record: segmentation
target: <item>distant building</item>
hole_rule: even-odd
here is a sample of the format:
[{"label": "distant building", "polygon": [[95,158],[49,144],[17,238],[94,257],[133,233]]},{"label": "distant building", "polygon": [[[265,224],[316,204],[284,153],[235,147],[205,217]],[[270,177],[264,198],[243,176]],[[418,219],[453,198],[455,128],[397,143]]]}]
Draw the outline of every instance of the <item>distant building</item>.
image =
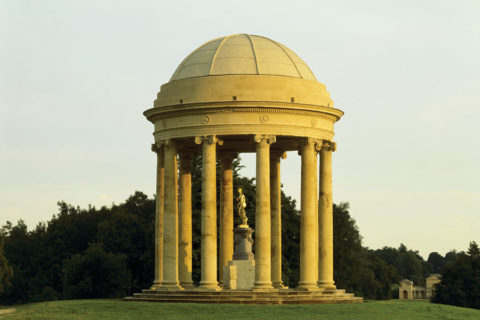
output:
[{"label": "distant building", "polygon": [[434,295],[435,291],[435,285],[441,281],[441,274],[432,274],[426,278],[426,286],[415,286],[412,280],[405,279],[399,282],[399,299],[430,299]]}]

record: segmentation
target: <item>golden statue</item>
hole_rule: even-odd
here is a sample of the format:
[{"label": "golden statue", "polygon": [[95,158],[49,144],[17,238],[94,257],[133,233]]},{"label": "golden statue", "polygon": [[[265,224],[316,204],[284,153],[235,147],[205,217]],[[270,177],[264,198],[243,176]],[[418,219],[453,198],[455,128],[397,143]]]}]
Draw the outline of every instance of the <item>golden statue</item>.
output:
[{"label": "golden statue", "polygon": [[238,188],[238,197],[236,198],[237,202],[238,213],[242,222],[240,226],[242,227],[246,227],[248,226],[247,223],[248,218],[247,218],[245,209],[246,207],[246,202],[244,194],[242,192],[242,188]]}]

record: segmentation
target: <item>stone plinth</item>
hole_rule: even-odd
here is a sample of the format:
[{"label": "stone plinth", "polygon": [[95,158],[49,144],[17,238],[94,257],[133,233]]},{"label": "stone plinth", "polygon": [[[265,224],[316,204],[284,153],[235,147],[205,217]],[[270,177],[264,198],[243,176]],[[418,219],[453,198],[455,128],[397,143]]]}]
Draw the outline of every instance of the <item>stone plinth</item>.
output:
[{"label": "stone plinth", "polygon": [[234,240],[235,248],[233,256],[233,260],[254,260],[254,256],[252,252],[252,248],[253,240],[252,236],[253,230],[247,226],[240,226],[234,229]]},{"label": "stone plinth", "polygon": [[250,290],[253,288],[255,279],[255,260],[233,260],[228,262],[228,265],[224,267],[223,289],[234,290]]},{"label": "stone plinth", "polygon": [[233,256],[233,260],[229,261],[223,270],[223,288],[230,290],[250,290],[253,288],[255,279],[255,263],[254,256],[252,252],[252,248],[253,240],[252,236],[253,230],[246,225],[241,225],[234,230],[235,248]]}]

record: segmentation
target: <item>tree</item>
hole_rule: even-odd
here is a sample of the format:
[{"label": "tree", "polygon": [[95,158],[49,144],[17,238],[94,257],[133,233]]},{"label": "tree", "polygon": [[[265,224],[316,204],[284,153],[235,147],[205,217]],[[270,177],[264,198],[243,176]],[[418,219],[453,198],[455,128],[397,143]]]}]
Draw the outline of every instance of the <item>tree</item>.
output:
[{"label": "tree", "polygon": [[12,285],[10,281],[13,276],[13,270],[11,266],[9,264],[4,254],[4,236],[3,232],[0,232],[0,295],[1,295],[5,287]]},{"label": "tree", "polygon": [[335,270],[334,279],[337,286],[348,291],[368,299],[387,299],[392,297],[392,286],[397,282],[399,277],[396,268],[379,258],[374,250],[370,250],[362,246],[362,238],[358,228],[354,219],[350,216],[348,203],[341,203],[333,207],[334,237],[334,264]]},{"label": "tree", "polygon": [[480,256],[480,249],[476,242],[474,241],[473,241],[469,243],[469,248],[467,252],[469,256],[473,258],[474,259]]},{"label": "tree", "polygon": [[126,265],[131,275],[131,281],[130,285],[131,291],[138,291],[151,285],[152,280],[151,276],[154,265],[154,233],[155,209],[155,202],[144,194],[137,190],[133,195],[128,198],[125,203],[119,206],[112,206],[109,214],[109,218],[98,223],[97,228],[97,233],[94,239],[103,244],[106,252],[117,254],[122,254],[126,256]]},{"label": "tree", "polygon": [[442,270],[445,263],[445,258],[437,252],[431,252],[428,257],[427,261],[432,267],[433,274],[434,273],[442,273]]},{"label": "tree", "polygon": [[93,243],[82,253],[73,255],[64,261],[63,276],[62,278],[64,287],[65,297],[71,299],[100,298],[117,298],[122,297],[128,294],[130,290],[130,274],[125,264],[126,256],[121,254],[106,253],[101,243]]},{"label": "tree", "polygon": [[475,242],[471,242],[467,253],[461,252],[456,255],[456,259],[446,265],[443,273],[441,282],[436,287],[436,292],[431,302],[433,302],[480,309],[480,256],[478,246]]},{"label": "tree", "polygon": [[397,249],[390,247],[384,247],[375,251],[377,256],[388,264],[393,266],[398,272],[399,277],[402,279],[408,279],[413,281],[417,285],[423,285],[425,281],[425,277],[431,273],[431,266],[423,260],[423,258],[419,255],[418,251],[414,251],[407,248],[404,244],[400,244],[399,248]]},{"label": "tree", "polygon": [[363,266],[362,240],[355,220],[350,216],[348,203],[341,203],[333,206],[333,234],[334,256],[334,268],[335,266],[334,280],[337,286],[348,291],[360,292],[360,288],[356,285],[362,277],[359,266]]},{"label": "tree", "polygon": [[297,286],[299,279],[300,255],[300,213],[296,208],[296,201],[289,196],[287,196],[281,191],[281,207],[282,212],[281,216],[282,230],[282,278],[285,285],[293,288]]}]

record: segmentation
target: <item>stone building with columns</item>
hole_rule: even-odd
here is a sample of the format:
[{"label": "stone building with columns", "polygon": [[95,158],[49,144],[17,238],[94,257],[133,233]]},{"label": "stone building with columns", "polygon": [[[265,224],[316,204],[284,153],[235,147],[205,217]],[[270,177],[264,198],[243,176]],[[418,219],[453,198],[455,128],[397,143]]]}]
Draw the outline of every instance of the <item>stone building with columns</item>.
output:
[{"label": "stone building with columns", "polygon": [[[257,35],[237,34],[211,40],[194,51],[181,62],[168,83],[162,85],[152,108],[145,111],[144,115],[154,126],[154,142],[152,148],[157,158],[157,202],[155,228],[155,263],[154,280],[151,288],[128,299],[164,301],[193,301],[207,297],[212,301],[287,303],[358,302],[363,300],[336,288],[333,278],[332,154],[337,147],[333,140],[335,123],[344,113],[335,108],[325,86],[317,80],[307,65],[292,50],[277,42]],[[233,234],[233,190],[232,161],[238,153],[256,153],[256,204],[254,237],[255,247],[255,279],[251,294],[240,295],[219,285],[223,269],[233,258],[234,251]],[[286,289],[282,281],[280,178],[280,162],[286,151],[298,151],[301,157],[301,199],[300,278],[298,288]],[[191,154],[202,154],[201,237],[201,279],[198,287],[193,286],[192,278]],[[216,165],[218,161],[221,167],[220,182],[216,178]],[[216,195],[217,184],[220,184],[220,200]],[[217,200],[221,209],[217,213]]]}]

